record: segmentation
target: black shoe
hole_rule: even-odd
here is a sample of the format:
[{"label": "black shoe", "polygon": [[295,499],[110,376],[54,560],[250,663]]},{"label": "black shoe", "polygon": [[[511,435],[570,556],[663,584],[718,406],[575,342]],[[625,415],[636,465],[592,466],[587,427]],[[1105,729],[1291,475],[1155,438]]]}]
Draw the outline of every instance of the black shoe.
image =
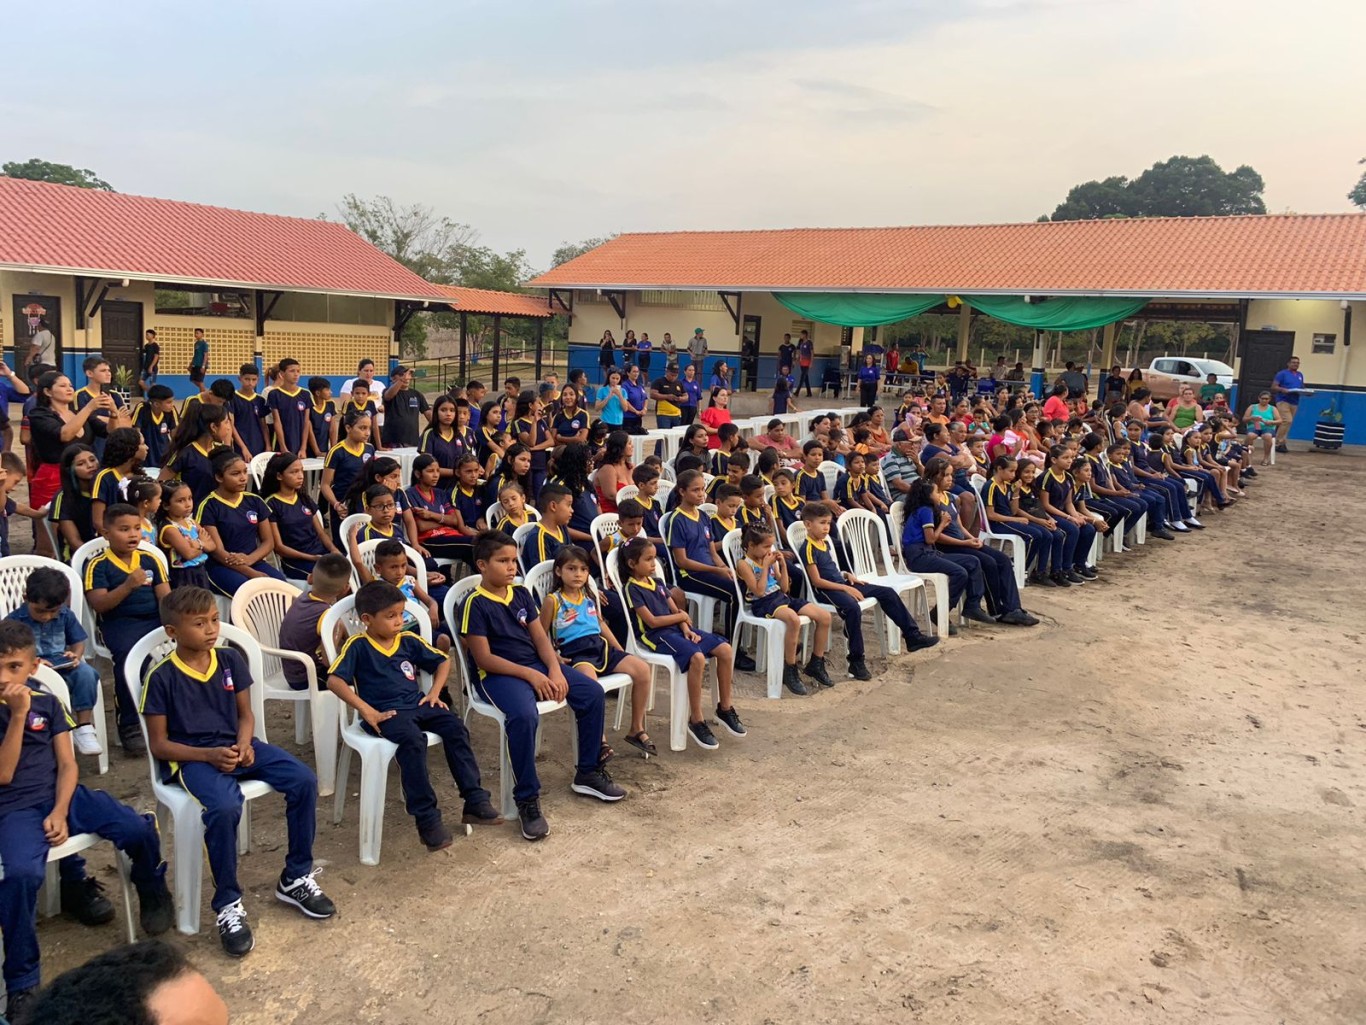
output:
[{"label": "black shoe", "polygon": [[689,722],[688,731],[693,741],[705,750],[714,750],[719,748],[719,744],[707,723],[703,721]]},{"label": "black shoe", "polygon": [[287,880],[283,874],[278,880],[275,895],[277,899],[298,909],[306,916],[315,919],[327,919],[335,916],[336,908],[331,899],[327,897],[315,881],[315,872],[311,872],[294,880]]},{"label": "black shoe", "polygon": [[498,825],[504,823],[505,819],[501,815],[493,806],[489,800],[486,799],[477,803],[466,802],[462,816],[462,823],[477,825]]},{"label": "black shoe", "polygon": [[1289,448],[1284,444],[1277,444],[1275,447],[1275,452],[1278,454],[1289,454]]},{"label": "black shoe", "polygon": [[959,633],[957,624],[951,622],[949,623],[948,636],[953,637],[958,636]]},{"label": "black shoe", "polygon": [[84,925],[95,926],[106,924],[115,918],[115,910],[110,901],[103,896],[103,887],[96,879],[88,878],[72,881],[62,880],[60,887],[60,902],[63,913],[69,914]]},{"label": "black shoe", "polygon": [[26,989],[9,991],[7,995],[5,1018],[0,1020],[7,1020],[16,1025],[23,1025],[22,1017],[26,1005],[30,1004],[39,991],[37,986]]},{"label": "black shoe", "polygon": [[163,878],[150,887],[138,890],[140,924],[144,933],[151,936],[161,935],[172,927],[174,915],[173,900]]},{"label": "black shoe", "polygon": [[118,730],[120,744],[125,754],[131,756],[140,756],[145,754],[147,749],[144,737],[140,728],[136,723],[119,725]]},{"label": "black shoe", "polygon": [[1086,565],[1075,571],[1088,580],[1096,579],[1099,575],[1097,570],[1092,566]]},{"label": "black shoe", "polygon": [[1065,574],[1060,571],[1051,574],[1050,579],[1055,587],[1066,588],[1072,586],[1071,582]]},{"label": "black shoe", "polygon": [[519,821],[522,835],[526,840],[535,842],[545,838],[549,832],[549,826],[541,812],[538,798],[534,798],[528,801],[517,803]]},{"label": "black shoe", "polygon": [[1158,538],[1169,541],[1174,541],[1176,538],[1175,534],[1164,528],[1152,531],[1152,535]]},{"label": "black shoe", "polygon": [[801,679],[796,664],[784,664],[782,683],[793,694],[804,696],[809,693]]},{"label": "black shoe", "polygon": [[806,665],[803,671],[820,685],[824,687],[830,687],[834,685],[834,681],[830,678],[824,657],[818,657],[812,656]]},{"label": "black shoe", "polygon": [[753,672],[756,668],[756,664],[753,658],[747,654],[742,652],[737,652],[734,657],[734,670],[742,672]]},{"label": "black shoe", "polygon": [[996,623],[995,618],[979,607],[965,608],[962,615],[964,619],[972,622],[991,625]]},{"label": "black shoe", "polygon": [[1076,585],[1080,585],[1086,583],[1086,578],[1075,570],[1069,570],[1064,575],[1065,579],[1070,583]]},{"label": "black shoe", "polygon": [[848,663],[848,669],[851,676],[860,681],[871,681],[872,675],[868,669],[865,660],[861,659],[850,659]]},{"label": "black shoe", "polygon": [[914,635],[908,635],[903,638],[908,652],[921,650],[935,646],[940,641],[937,636],[918,633]]},{"label": "black shoe", "polygon": [[241,900],[227,906],[217,913],[217,921],[222,947],[227,954],[234,957],[243,957],[254,948],[254,937],[249,926]]},{"label": "black shoe", "polygon": [[419,839],[429,852],[436,852],[451,847],[454,841],[454,834],[439,818],[430,826],[418,828]]},{"label": "black shoe", "polygon": [[1037,625],[1039,621],[1021,609],[1017,609],[1006,613],[1000,617],[999,622],[1003,624],[1023,626],[1032,626]]},{"label": "black shoe", "polygon": [[1254,468],[1248,467],[1241,471],[1241,476],[1254,479],[1260,476],[1258,472]]},{"label": "black shoe", "polygon": [[734,736],[743,737],[747,735],[747,730],[734,707],[724,709],[718,704],[716,708],[716,716],[721,725]]},{"label": "black shoe", "polygon": [[1053,587],[1057,586],[1056,582],[1051,575],[1040,573],[1030,580],[1031,583],[1043,587]]},{"label": "black shoe", "polygon": [[570,788],[575,793],[596,798],[605,802],[616,802],[628,795],[626,790],[614,782],[605,769],[598,768],[591,771],[578,771]]}]

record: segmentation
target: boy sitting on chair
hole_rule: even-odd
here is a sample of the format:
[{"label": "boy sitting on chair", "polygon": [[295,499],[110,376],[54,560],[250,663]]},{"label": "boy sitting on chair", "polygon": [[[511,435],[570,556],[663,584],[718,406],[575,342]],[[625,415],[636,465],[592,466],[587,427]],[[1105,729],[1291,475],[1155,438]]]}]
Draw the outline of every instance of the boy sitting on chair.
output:
[{"label": "boy sitting on chair", "polygon": [[317,920],[333,917],[336,907],[312,878],[317,782],[314,773],[285,750],[256,739],[250,689],[253,684],[245,657],[231,647],[216,647],[221,623],[213,594],[202,587],[178,588],[161,600],[161,618],[177,649],[148,673],[141,705],[152,755],[160,761],[164,780],[182,785],[202,808],[205,845],[215,885],[212,902],[224,951],[238,958],[250,952],[254,945],[237,876],[237,834],[244,801],[239,781],[261,780],[285,797],[288,846],[284,869],[275,887],[275,897]]},{"label": "boy sitting on chair", "polygon": [[[449,768],[464,801],[463,823],[494,825],[504,821],[490,803],[488,791],[483,788],[465,724],[442,700],[450,665],[447,654],[429,645],[419,634],[404,629],[406,597],[398,587],[381,579],[363,585],[355,596],[355,610],[366,630],[348,638],[328,673],[327,686],[339,699],[358,712],[367,733],[395,743],[407,812],[415,819],[420,840],[432,852],[451,846],[454,837],[443,821],[427,769],[427,731],[439,735]],[[416,680],[420,670],[432,673],[432,684],[425,696]]]},{"label": "boy sitting on chair", "polygon": [[[20,621],[6,620],[0,624],[0,867],[0,927],[5,949],[3,972],[11,1019],[32,996],[40,983],[40,957],[35,923],[39,889],[43,886],[49,848],[66,842],[72,834],[94,833],[113,842],[132,862],[131,877],[139,895],[141,927],[148,935],[164,933],[172,925],[172,900],[167,888],[154,817],[141,815],[101,791],[81,787],[70,734],[74,725],[62,703],[30,678],[39,665],[34,633]],[[62,909],[88,925],[112,922],[115,913],[96,881],[86,876],[84,859],[72,854],[60,861]]]}]

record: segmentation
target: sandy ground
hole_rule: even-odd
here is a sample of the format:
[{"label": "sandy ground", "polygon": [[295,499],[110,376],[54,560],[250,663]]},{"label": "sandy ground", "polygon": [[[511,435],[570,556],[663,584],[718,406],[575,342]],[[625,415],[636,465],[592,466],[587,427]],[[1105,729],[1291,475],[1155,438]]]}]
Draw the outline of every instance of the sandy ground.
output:
[{"label": "sandy ground", "polygon": [[[282,859],[282,815],[268,798],[258,804],[253,850],[240,867],[258,948],[240,963],[222,956],[214,931],[176,938],[226,996],[236,1023],[828,1022],[1107,1022],[1358,1023],[1366,1021],[1366,828],[1366,720],[1362,691],[1366,458],[1344,455],[1293,455],[1261,478],[1251,499],[1213,521],[1204,535],[1105,560],[1100,582],[1068,591],[1028,589],[1025,604],[1046,620],[1038,629],[975,629],[926,653],[894,660],[868,685],[849,681],[814,697],[764,701],[756,678],[746,678],[739,703],[752,736],[647,762],[621,754],[612,768],[632,796],[612,807],[569,794],[569,734],[563,714],[548,722],[542,768],[551,838],[537,846],[515,839],[512,826],[481,832],[434,856],[418,847],[392,773],[382,866],[358,865],[355,802],[339,827],[322,814],[316,851],[341,914],[329,923],[308,922],[269,896]],[[58,918],[40,926],[49,976],[118,941],[117,927],[92,931]],[[144,764],[119,759],[103,786],[147,809]],[[496,735],[487,720],[472,726],[487,781],[496,784]],[[281,713],[271,713],[272,736],[293,745]],[[92,864],[116,888],[107,853]],[[442,800],[459,808],[447,780]]]}]

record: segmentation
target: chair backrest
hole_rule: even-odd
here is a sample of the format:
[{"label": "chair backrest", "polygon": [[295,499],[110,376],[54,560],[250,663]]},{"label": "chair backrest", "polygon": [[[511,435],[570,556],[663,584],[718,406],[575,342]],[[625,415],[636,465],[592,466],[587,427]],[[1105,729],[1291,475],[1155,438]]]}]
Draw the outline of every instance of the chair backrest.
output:
[{"label": "chair backrest", "polygon": [[827,459],[819,465],[817,472],[822,476],[826,491],[833,497],[838,478],[843,469],[838,463]]},{"label": "chair backrest", "polygon": [[[409,545],[404,544],[404,548],[410,562],[418,587],[425,591],[427,590],[427,570],[422,556]],[[362,543],[357,547],[362,566],[374,577],[375,551],[385,539],[373,539]],[[361,585],[361,580],[358,568],[353,565],[352,574],[352,588],[358,590]]]},{"label": "chair backrest", "polygon": [[891,533],[889,542],[893,551],[900,553],[902,546],[902,538],[904,533],[905,517],[905,501],[899,499],[891,503],[889,514]]},{"label": "chair backrest", "polygon": [[705,502],[699,505],[700,512],[708,517],[714,517],[717,511],[717,507],[715,503]]},{"label": "chair backrest", "polygon": [[500,502],[496,500],[486,508],[484,515],[485,522],[491,527],[502,517],[503,511]]},{"label": "chair backrest", "polygon": [[662,475],[657,487],[657,491],[655,497],[661,508],[666,507],[669,494],[672,492],[675,486],[673,470],[667,463],[665,467],[669,472]]},{"label": "chair backrest", "polygon": [[[605,570],[607,579],[612,587],[625,602],[626,598],[625,582],[626,578],[626,569],[620,562],[620,556],[622,549],[618,547],[609,552],[606,557]],[[631,639],[637,641],[635,617],[628,608],[626,616],[628,635]],[[657,559],[655,575],[661,582],[668,583],[661,564]]]},{"label": "chair backrest", "polygon": [[741,581],[738,571],[739,563],[744,556],[744,552],[742,539],[743,531],[737,528],[728,532],[721,540],[720,548],[725,563],[733,572],[732,584],[737,598],[743,608],[745,600],[745,584]]},{"label": "chair backrest", "polygon": [[615,513],[603,513],[595,516],[590,525],[590,532],[595,548],[600,554],[603,550],[603,543],[619,529],[619,515]]},{"label": "chair backrest", "polygon": [[273,452],[260,452],[253,456],[248,464],[249,475],[253,483],[253,490],[259,490],[263,482],[265,469],[271,459],[277,453]]},{"label": "chair backrest", "polygon": [[68,686],[58,671],[47,665],[38,665],[30,678],[40,683],[40,688],[58,699],[64,708],[70,712],[70,699]]},{"label": "chair backrest", "polygon": [[553,570],[554,564],[553,560],[545,560],[537,564],[527,571],[522,582],[536,598],[538,602],[543,602],[553,586]]},{"label": "chair backrest", "polygon": [[884,526],[879,516],[865,509],[851,509],[840,515],[836,523],[837,535],[850,561],[850,570],[857,575],[879,575],[894,571]]},{"label": "chair backrest", "polygon": [[639,494],[639,487],[633,484],[628,484],[619,489],[616,494],[615,501],[618,507],[625,501],[636,499]]},{"label": "chair backrest", "polygon": [[[302,592],[291,584],[268,577],[250,579],[237,590],[231,601],[231,622],[245,630],[265,647],[280,648],[280,628],[284,617],[289,608]],[[264,673],[269,677],[283,672],[280,657],[262,651]]]},{"label": "chair backrest", "polygon": [[33,570],[41,568],[53,569],[63,573],[68,579],[71,591],[69,603],[72,610],[84,627],[86,611],[82,577],[73,567],[55,560],[33,555],[19,555],[0,559],[0,618],[4,618],[23,604],[26,581]]},{"label": "chair backrest", "polygon": [[666,484],[672,485],[676,479],[676,474],[671,462],[664,462],[660,469],[661,476],[660,483],[661,488]]},{"label": "chair backrest", "polygon": [[370,518],[367,513],[355,513],[347,516],[341,521],[340,534],[344,552],[349,546],[350,540],[355,531],[369,522]]},{"label": "chair backrest", "polygon": [[463,690],[470,701],[477,699],[471,676],[468,656],[459,630],[461,608],[468,597],[481,583],[481,576],[473,574],[453,582],[448,590],[443,603],[443,614],[455,640],[454,654]]},{"label": "chair backrest", "polygon": [[[108,541],[103,538],[96,538],[81,546],[72,556],[71,565],[83,583],[86,565],[96,556],[109,547]],[[164,573],[168,571],[168,564],[166,555],[162,550],[143,540],[138,546],[140,551],[154,557],[159,563]]]},{"label": "chair backrest", "polygon": [[[325,656],[330,664],[335,662],[340,650],[335,641],[337,626],[341,625],[349,637],[364,631],[364,626],[354,608],[355,600],[354,595],[348,595],[338,600],[324,615],[319,626]],[[428,610],[412,601],[407,601],[404,611],[416,617],[419,634],[426,642],[431,643],[431,625]],[[430,674],[424,671],[419,676],[419,685],[424,693],[430,690],[432,679]],[[344,724],[350,723],[355,715],[349,705],[342,703],[341,715]]]}]

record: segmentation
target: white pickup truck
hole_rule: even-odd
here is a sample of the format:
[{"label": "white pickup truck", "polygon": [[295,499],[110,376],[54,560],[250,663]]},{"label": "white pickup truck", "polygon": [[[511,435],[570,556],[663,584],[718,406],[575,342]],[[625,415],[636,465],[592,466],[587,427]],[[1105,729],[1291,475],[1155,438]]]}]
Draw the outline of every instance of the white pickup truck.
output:
[{"label": "white pickup truck", "polygon": [[1218,360],[1189,357],[1167,357],[1154,358],[1149,367],[1143,370],[1143,384],[1152,392],[1153,398],[1164,402],[1178,396],[1181,387],[1191,385],[1198,395],[1200,387],[1207,383],[1207,375],[1212,373],[1216,375],[1218,383],[1224,386],[1231,395],[1234,387],[1235,370],[1227,364]]}]

